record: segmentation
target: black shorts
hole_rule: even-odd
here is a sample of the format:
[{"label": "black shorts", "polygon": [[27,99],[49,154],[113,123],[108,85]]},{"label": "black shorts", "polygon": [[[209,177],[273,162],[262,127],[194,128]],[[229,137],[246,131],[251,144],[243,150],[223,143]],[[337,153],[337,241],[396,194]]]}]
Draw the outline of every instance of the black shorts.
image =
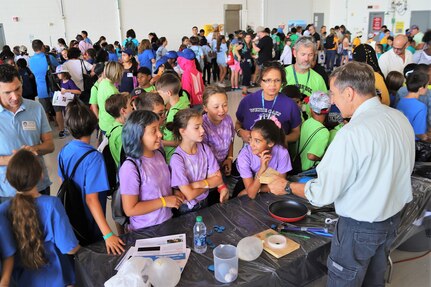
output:
[{"label": "black shorts", "polygon": [[52,103],[53,98],[51,97],[47,97],[49,98],[39,98],[39,101],[40,103],[43,107],[46,113],[51,113],[52,111],[56,112],[63,111],[64,109],[64,107],[57,106],[53,106]]}]

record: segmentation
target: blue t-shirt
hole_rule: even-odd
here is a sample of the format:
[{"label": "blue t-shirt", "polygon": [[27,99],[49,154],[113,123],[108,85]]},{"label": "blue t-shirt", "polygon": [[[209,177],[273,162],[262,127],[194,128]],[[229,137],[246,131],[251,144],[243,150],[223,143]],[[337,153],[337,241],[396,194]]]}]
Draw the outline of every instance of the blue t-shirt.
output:
[{"label": "blue t-shirt", "polygon": [[[424,95],[420,95],[419,97],[419,101],[423,102],[427,107],[428,112],[427,121],[428,127],[431,127],[431,89],[427,89],[426,93]],[[398,91],[395,97],[395,108],[400,99],[405,97],[408,93],[407,87],[403,86]]]},{"label": "blue t-shirt", "polygon": [[[417,99],[413,98],[401,98],[397,104],[396,109],[400,110],[407,118],[412,126],[414,130],[415,135],[425,134],[427,129],[426,124],[427,109],[426,105]],[[418,138],[415,139],[418,140]]]},{"label": "blue t-shirt", "polygon": [[[48,65],[46,57],[44,53],[40,52],[41,53],[35,53],[29,60],[29,66],[32,72],[35,76],[38,95],[39,98],[46,98],[50,97],[47,87],[46,78],[45,80],[47,69],[48,71]],[[49,55],[52,66],[57,67],[59,64],[53,55]]]},{"label": "blue t-shirt", "polygon": [[[10,229],[10,226],[7,212],[3,213],[0,213],[0,259],[4,260],[6,258],[14,255],[16,251],[16,248],[13,234]],[[5,202],[4,204],[0,205],[0,211],[2,208],[2,206],[6,204]],[[0,270],[2,270],[1,267],[1,262],[0,265]]]},{"label": "blue t-shirt", "polygon": [[[46,133],[51,132],[51,128],[46,117],[46,114],[40,103],[32,100],[23,99],[23,101],[18,111],[14,114],[0,105],[0,155],[11,155],[13,150],[18,150],[24,145],[31,146],[41,144],[41,135]],[[6,179],[6,166],[0,166],[0,197],[13,197],[15,194],[15,189],[10,185]],[[43,168],[43,176],[37,186],[37,191],[42,191],[51,185],[49,178],[48,171],[42,156],[38,156]]]},{"label": "blue t-shirt", "polygon": [[[15,261],[13,273],[13,279],[18,286],[48,287],[49,286],[63,286],[75,284],[74,264],[72,259],[65,254],[71,251],[78,245],[78,241],[75,236],[64,208],[58,198],[49,196],[42,195],[35,199],[37,207],[39,218],[43,232],[45,252],[46,257],[49,263],[41,268],[36,270],[31,270],[22,266],[19,256],[15,256]],[[13,237],[13,234],[10,222],[6,221],[7,225],[1,222],[2,233],[1,231],[1,238]],[[0,205],[0,217],[6,217],[10,206],[10,200]]]},{"label": "blue t-shirt", "polygon": [[108,53],[108,61],[113,62],[118,62],[118,55],[114,52],[112,53]]},{"label": "blue t-shirt", "polygon": [[138,56],[138,60],[140,64],[140,67],[147,67],[151,72],[152,70],[152,64],[151,60],[154,59],[155,59],[153,52],[151,49],[146,49],[148,50],[145,50],[141,53]]},{"label": "blue t-shirt", "polygon": [[[98,197],[102,207],[104,215],[106,212],[107,191],[110,189],[107,174],[106,168],[102,154],[96,151],[91,153],[84,158],[77,168],[73,180],[82,193],[82,198],[89,223],[89,229],[93,231],[92,239],[102,239],[102,234],[91,213],[86,203],[85,196],[88,194],[98,193]],[[58,162],[63,164],[65,170],[66,176],[70,175],[74,166],[80,157],[89,150],[94,149],[92,146],[78,140],[73,140],[62,148],[58,156]],[[64,180],[59,164],[58,169],[58,174],[61,179]]]},{"label": "blue t-shirt", "polygon": [[298,127],[302,122],[299,109],[295,102],[284,94],[279,93],[274,101],[268,101],[264,100],[264,104],[262,107],[263,91],[261,90],[248,95],[241,100],[236,115],[237,119],[242,123],[242,128],[250,131],[256,121],[263,119],[269,119],[273,116],[277,117],[282,126],[283,130],[285,131],[286,135],[290,133],[292,129]]}]

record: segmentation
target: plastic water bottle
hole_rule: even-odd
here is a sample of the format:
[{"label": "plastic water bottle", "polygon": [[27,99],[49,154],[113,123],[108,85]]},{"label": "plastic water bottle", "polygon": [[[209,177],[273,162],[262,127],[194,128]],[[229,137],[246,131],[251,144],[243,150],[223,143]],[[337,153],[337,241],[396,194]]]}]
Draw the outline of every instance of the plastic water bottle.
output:
[{"label": "plastic water bottle", "polygon": [[197,253],[205,253],[207,249],[206,236],[206,227],[203,221],[202,220],[202,216],[197,216],[196,218],[196,222],[193,229],[194,237],[194,251]]}]

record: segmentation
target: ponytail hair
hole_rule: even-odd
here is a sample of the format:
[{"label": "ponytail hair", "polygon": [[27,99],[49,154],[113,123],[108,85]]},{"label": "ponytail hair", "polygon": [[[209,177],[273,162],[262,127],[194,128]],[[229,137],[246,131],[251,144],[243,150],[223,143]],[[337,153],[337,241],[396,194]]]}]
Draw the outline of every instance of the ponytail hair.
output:
[{"label": "ponytail hair", "polygon": [[11,159],[7,167],[6,177],[8,181],[17,191],[16,197],[12,198],[9,210],[9,216],[12,226],[13,233],[17,244],[21,261],[26,268],[33,269],[38,269],[48,263],[45,253],[44,240],[44,236],[35,200],[32,196],[24,194],[30,191],[36,186],[42,175],[42,167],[40,161],[32,152],[22,149],[17,152]]},{"label": "ponytail hair", "polygon": [[274,143],[274,145],[280,145],[286,148],[287,148],[285,142],[285,134],[283,128],[277,126],[277,124],[274,120],[270,119],[264,119],[256,122],[252,128],[252,131],[260,131],[261,135],[265,139],[267,143]]},{"label": "ponytail hair", "polygon": [[169,122],[166,126],[168,130],[172,131],[175,140],[181,141],[182,139],[180,132],[180,129],[184,129],[187,127],[188,123],[191,118],[200,117],[202,116],[200,112],[194,109],[190,108],[182,110],[179,111],[175,114],[173,122]]}]

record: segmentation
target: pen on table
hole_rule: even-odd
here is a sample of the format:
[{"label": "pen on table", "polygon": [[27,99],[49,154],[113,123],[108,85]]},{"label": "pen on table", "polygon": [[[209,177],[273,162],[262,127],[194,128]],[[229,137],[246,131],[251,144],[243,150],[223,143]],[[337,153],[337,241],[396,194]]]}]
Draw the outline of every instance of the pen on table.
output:
[{"label": "pen on table", "polygon": [[291,236],[304,239],[310,239],[310,237],[305,235],[301,235],[290,232],[289,232],[282,230],[281,229],[280,233],[283,234],[290,236]]}]

